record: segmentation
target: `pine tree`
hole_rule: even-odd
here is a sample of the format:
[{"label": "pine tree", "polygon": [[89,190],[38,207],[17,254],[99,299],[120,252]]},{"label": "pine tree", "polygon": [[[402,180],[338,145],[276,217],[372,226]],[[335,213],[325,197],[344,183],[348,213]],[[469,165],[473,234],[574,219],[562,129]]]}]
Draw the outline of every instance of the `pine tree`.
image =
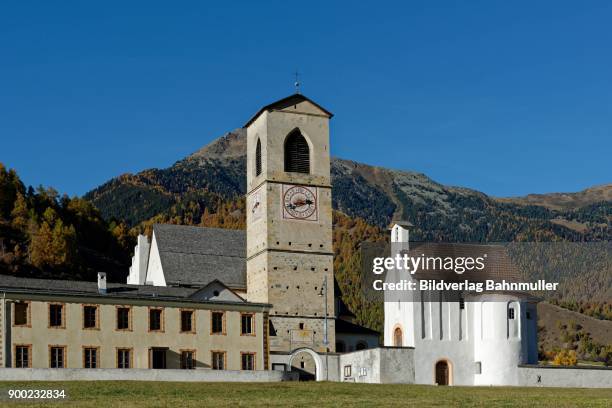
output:
[{"label": "pine tree", "polygon": [[[30,262],[35,266],[39,268],[43,268],[51,264],[52,264],[53,252],[52,246],[53,238],[52,228],[47,220],[44,220],[38,228],[33,232],[30,248]],[[50,208],[44,213],[46,214]]]},{"label": "pine tree", "polygon": [[14,207],[11,213],[12,222],[12,226],[17,229],[23,232],[26,232],[29,222],[29,213],[27,203],[25,197],[18,191],[16,198]]},{"label": "pine tree", "polygon": [[56,211],[52,208],[48,206],[43,215],[43,219],[39,228],[33,235],[30,250],[31,263],[38,268],[44,268],[49,267],[53,268],[61,266],[72,266],[75,260],[76,254],[76,229],[71,225],[66,227],[62,220],[58,218]]}]

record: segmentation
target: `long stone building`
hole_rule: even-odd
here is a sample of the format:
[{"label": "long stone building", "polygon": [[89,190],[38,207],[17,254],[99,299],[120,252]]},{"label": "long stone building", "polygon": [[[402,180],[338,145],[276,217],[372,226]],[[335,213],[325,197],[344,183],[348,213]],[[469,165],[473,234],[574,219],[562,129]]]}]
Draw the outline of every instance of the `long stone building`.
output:
[{"label": "long stone building", "polygon": [[0,366],[22,368],[182,368],[186,369],[205,368],[224,370],[262,370],[268,368],[266,353],[269,304],[247,302],[216,280],[201,288],[141,286],[121,284],[104,284],[104,275],[100,275],[100,285],[95,282],[32,279],[3,276],[0,283],[2,328],[1,335],[2,347]]}]

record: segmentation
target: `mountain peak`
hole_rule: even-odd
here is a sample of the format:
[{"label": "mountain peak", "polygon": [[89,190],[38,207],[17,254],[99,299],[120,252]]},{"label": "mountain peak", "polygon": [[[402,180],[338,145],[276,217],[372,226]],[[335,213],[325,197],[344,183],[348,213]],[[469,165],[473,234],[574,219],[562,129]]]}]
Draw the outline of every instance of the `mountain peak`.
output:
[{"label": "mountain peak", "polygon": [[242,128],[238,128],[226,133],[222,136],[214,140],[210,143],[187,157],[186,160],[193,160],[210,159],[221,160],[236,159],[244,157],[246,154],[246,130]]}]

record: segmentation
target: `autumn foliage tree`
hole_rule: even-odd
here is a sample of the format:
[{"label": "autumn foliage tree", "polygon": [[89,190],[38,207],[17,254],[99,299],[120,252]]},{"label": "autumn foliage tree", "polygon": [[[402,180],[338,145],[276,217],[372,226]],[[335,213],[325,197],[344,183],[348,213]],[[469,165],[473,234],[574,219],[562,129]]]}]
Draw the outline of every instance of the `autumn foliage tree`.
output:
[{"label": "autumn foliage tree", "polygon": [[82,279],[92,279],[97,271],[103,270],[115,275],[126,270],[130,257],[129,252],[133,244],[133,237],[125,223],[113,221],[109,223],[103,220],[99,212],[89,201],[76,197],[60,196],[55,189],[39,187],[35,189],[31,187],[26,189],[14,170],[8,170],[0,163],[0,265],[0,272],[27,276]]},{"label": "autumn foliage tree", "polygon": [[552,363],[553,365],[564,366],[575,366],[577,363],[577,355],[575,350],[560,350],[555,356]]},{"label": "autumn foliage tree", "polygon": [[76,232],[73,225],[65,226],[63,221],[59,219],[56,211],[52,208],[48,208],[44,211],[42,222],[33,235],[30,247],[30,259],[32,264],[38,268],[53,267],[69,267],[73,266],[76,259]]}]

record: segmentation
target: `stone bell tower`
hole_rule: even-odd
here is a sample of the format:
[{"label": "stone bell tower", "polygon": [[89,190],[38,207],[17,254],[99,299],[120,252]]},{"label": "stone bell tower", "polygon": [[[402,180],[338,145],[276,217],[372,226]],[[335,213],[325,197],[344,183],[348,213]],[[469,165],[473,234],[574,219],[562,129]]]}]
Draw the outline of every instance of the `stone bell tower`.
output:
[{"label": "stone bell tower", "polygon": [[[318,352],[333,351],[335,347],[333,260],[332,239],[332,214],[330,168],[329,123],[332,114],[301,94],[295,94],[262,108],[245,126],[247,130],[247,297],[249,301],[273,304],[270,314],[270,352],[289,352],[306,347]],[[323,340],[327,330],[327,345]]]}]

